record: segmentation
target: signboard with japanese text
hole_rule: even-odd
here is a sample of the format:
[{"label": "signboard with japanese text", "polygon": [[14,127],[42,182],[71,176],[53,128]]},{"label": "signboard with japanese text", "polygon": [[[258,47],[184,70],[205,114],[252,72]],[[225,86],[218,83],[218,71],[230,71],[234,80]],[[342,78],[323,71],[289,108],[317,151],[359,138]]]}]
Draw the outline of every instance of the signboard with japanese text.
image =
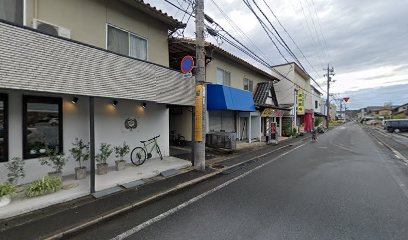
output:
[{"label": "signboard with japanese text", "polygon": [[297,105],[297,115],[304,115],[305,113],[304,102],[305,104],[305,98],[303,90],[300,89],[298,92],[297,97],[298,102]]},{"label": "signboard with japanese text", "polygon": [[270,108],[265,108],[262,113],[261,117],[272,117],[272,116],[274,113],[274,109]]},{"label": "signboard with japanese text", "polygon": [[284,113],[283,111],[270,108],[265,108],[262,112],[261,117],[281,117],[285,114]]},{"label": "signboard with japanese text", "polygon": [[195,141],[201,142],[202,140],[203,142],[203,133],[202,129],[203,119],[202,120],[203,114],[202,116],[203,109],[203,105],[204,87],[201,85],[197,85],[199,86],[196,86],[195,107]]}]

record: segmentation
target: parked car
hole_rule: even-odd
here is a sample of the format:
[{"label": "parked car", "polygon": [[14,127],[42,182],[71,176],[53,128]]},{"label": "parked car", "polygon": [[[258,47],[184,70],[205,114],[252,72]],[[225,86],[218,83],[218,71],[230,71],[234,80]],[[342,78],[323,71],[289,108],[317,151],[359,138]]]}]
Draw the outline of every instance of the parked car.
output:
[{"label": "parked car", "polygon": [[408,132],[408,119],[402,119],[400,120],[387,120],[386,125],[386,130],[389,132],[393,132],[397,133],[401,132],[406,131]]}]

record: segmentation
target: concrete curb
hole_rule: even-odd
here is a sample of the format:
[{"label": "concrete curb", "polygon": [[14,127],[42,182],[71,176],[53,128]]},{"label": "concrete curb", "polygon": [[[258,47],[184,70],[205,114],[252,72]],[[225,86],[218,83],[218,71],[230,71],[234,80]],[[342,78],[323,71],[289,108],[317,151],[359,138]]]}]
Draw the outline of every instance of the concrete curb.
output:
[{"label": "concrete curb", "polygon": [[68,228],[52,235],[44,238],[46,240],[52,240],[59,239],[69,234],[72,234],[79,231],[101,222],[112,218],[117,215],[124,213],[132,209],[143,205],[158,199],[162,198],[167,195],[174,193],[199,183],[216,176],[224,172],[225,171],[238,166],[243,165],[249,162],[260,158],[281,150],[289,147],[297,143],[306,140],[303,138],[299,140],[289,144],[283,146],[268,152],[251,158],[242,162],[235,164],[205,175],[195,179],[179,184],[174,187],[147,198],[140,201],[131,203],[113,210],[101,216],[99,216],[91,220],[87,220],[87,222],[76,225]]},{"label": "concrete curb", "polygon": [[[405,157],[398,151],[382,140],[381,140],[376,136],[372,133],[370,131],[370,133],[376,140],[380,142],[391,151],[396,155],[403,161],[408,164],[408,159]],[[374,129],[377,131],[380,131],[378,130]]]}]

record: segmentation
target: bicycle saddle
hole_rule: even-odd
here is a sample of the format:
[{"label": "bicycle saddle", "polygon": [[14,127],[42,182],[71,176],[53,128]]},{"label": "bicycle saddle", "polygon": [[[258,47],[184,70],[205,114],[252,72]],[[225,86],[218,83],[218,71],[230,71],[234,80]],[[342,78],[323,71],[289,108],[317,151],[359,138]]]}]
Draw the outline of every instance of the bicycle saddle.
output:
[{"label": "bicycle saddle", "polygon": [[142,143],[148,142],[146,141],[139,141]]}]

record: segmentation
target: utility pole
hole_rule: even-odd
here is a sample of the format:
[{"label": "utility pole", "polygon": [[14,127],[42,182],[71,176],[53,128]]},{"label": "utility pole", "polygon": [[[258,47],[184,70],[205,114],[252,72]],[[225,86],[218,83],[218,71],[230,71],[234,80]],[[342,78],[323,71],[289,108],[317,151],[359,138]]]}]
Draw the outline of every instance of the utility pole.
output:
[{"label": "utility pole", "polygon": [[206,101],[205,78],[205,44],[204,33],[205,29],[204,16],[204,0],[195,0],[195,6],[196,42],[196,73],[195,77],[196,81],[196,103],[195,126],[195,136],[194,159],[194,167],[196,170],[203,171],[205,170],[205,149],[206,127]]},{"label": "utility pole", "polygon": [[327,76],[327,97],[326,101],[327,115],[326,127],[329,128],[329,123],[330,105],[329,94],[330,84],[331,80],[332,82],[331,76],[333,76],[335,75],[333,66],[330,70],[329,63],[327,69],[323,69],[326,70],[327,70],[327,74],[323,75],[326,76]]}]

